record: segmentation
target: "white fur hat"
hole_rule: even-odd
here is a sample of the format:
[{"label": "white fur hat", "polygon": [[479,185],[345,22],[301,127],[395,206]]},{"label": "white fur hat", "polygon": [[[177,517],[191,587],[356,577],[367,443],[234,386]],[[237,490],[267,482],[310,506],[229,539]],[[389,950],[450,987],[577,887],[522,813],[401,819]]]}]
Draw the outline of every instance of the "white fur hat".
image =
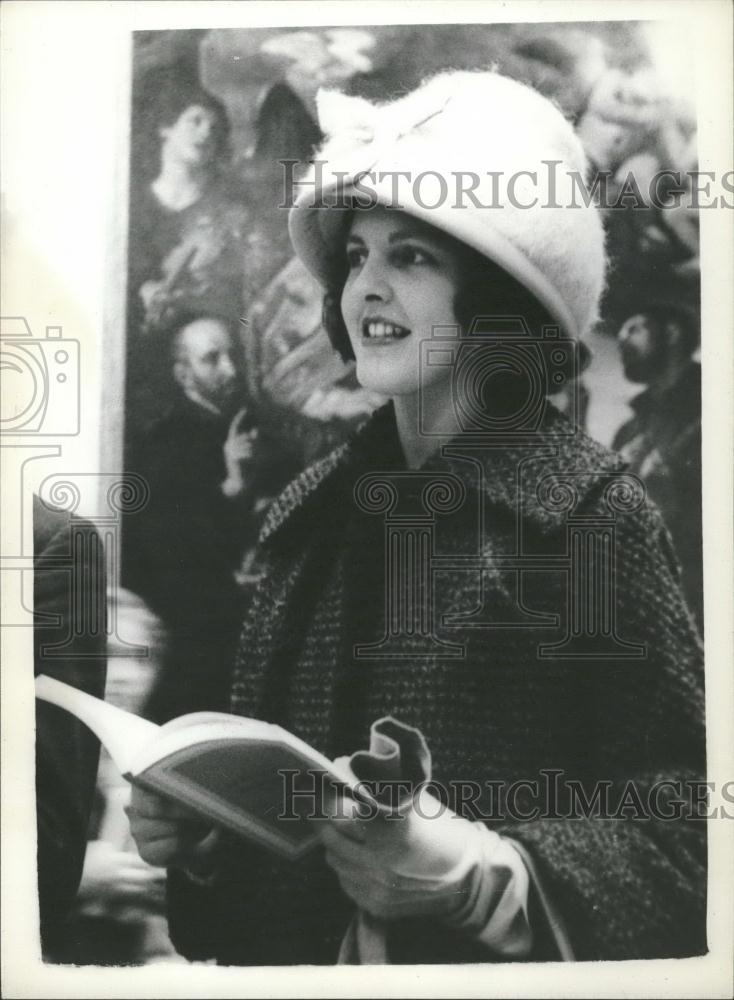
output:
[{"label": "white fur hat", "polygon": [[569,336],[580,337],[597,318],[605,271],[604,235],[599,213],[593,203],[587,206],[580,187],[587,179],[587,159],[570,123],[551,102],[529,87],[493,72],[451,72],[437,75],[413,93],[382,106],[335,92],[321,91],[317,99],[320,123],[327,139],[306,176],[300,180],[298,194],[288,222],[294,249],[317,279],[326,284],[341,250],[342,230],[349,198],[392,206],[421,219],[485,254],[526,287],[549,311]]}]

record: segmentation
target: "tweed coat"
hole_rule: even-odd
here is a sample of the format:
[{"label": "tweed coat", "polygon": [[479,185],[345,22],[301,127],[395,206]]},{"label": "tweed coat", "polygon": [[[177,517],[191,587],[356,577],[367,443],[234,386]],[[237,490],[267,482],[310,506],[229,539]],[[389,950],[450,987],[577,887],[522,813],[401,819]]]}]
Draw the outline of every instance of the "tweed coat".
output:
[{"label": "tweed coat", "polygon": [[[493,443],[462,436],[411,475],[401,465],[393,411],[390,404],[375,414],[353,439],[294,480],[269,511],[261,537],[263,576],[242,634],[232,689],[232,712],[277,721],[331,757],[365,747],[371,721],[387,713],[422,730],[432,753],[434,778],[444,785],[450,806],[514,839],[524,849],[580,960],[682,956],[705,952],[705,830],[702,820],[643,818],[648,795],[658,782],[702,779],[705,768],[702,649],[679,586],[679,571],[661,515],[624,476],[621,459],[587,438],[549,406],[535,433]],[[319,854],[296,866],[275,861],[260,849],[232,840],[223,845],[214,882],[205,888],[172,871],[169,881],[169,920],[175,946],[194,959],[213,956],[222,964],[333,963],[353,908]],[[379,644],[387,633],[385,537],[409,523],[429,539],[432,573],[415,598],[431,619],[395,631],[381,657],[355,655],[355,644]],[[394,962],[494,961],[492,953],[432,920],[403,920],[390,925],[388,948]],[[583,625],[581,593],[601,594],[600,572],[613,583],[600,628]],[[570,819],[573,780],[592,803],[596,791],[608,794],[608,805]],[[533,959],[557,957],[535,904],[533,888],[530,915],[537,935]],[[481,788],[468,806],[458,788]],[[362,478],[377,471],[396,488]],[[608,541],[584,556],[599,532]],[[671,785],[659,801],[670,807]]]}]

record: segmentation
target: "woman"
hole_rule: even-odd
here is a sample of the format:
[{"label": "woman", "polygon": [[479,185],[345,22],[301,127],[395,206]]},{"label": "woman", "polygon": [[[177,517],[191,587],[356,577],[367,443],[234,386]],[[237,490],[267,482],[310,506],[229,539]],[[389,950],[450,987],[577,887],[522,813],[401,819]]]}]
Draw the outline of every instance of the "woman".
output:
[{"label": "woman", "polygon": [[[540,172],[548,160],[583,173],[584,153],[560,112],[534,92],[495,73],[439,75],[415,93],[383,107],[331,94],[321,100],[321,125],[330,138],[291,215],[295,250],[326,287],[325,324],[339,352],[354,355],[361,384],[392,399],[347,444],[301,475],[271,507],[261,538],[264,575],[242,637],[232,688],[232,711],[278,722],[333,758],[368,746],[371,723],[390,715],[412,729],[387,723],[414,787],[426,773],[425,741],[433,761],[434,795],[421,786],[401,807],[404,823],[335,817],[323,832],[325,851],[301,866],[285,867],[256,849],[204,831],[162,800],[135,792],[131,819],[140,850],[149,862],[171,864],[169,917],[175,945],[189,957],[215,957],[223,964],[325,963],[345,959],[426,962],[663,957],[705,951],[705,847],[700,824],[631,815],[630,797],[668,807],[672,783],[701,775],[703,767],[701,649],[682,597],[664,526],[618,458],[585,437],[546,403],[544,395],[573,372],[573,341],[594,319],[603,280],[603,237],[595,209],[551,207],[547,185],[531,210],[528,184],[508,191],[500,209],[486,209],[496,173]],[[397,171],[413,179],[430,168],[438,190],[475,170],[471,199],[438,199],[408,183],[395,211]],[[376,205],[363,209],[365,171],[373,171]],[[385,953],[369,951],[370,919],[377,920]],[[356,907],[365,918],[344,936]],[[371,744],[384,746],[384,725]]]}]

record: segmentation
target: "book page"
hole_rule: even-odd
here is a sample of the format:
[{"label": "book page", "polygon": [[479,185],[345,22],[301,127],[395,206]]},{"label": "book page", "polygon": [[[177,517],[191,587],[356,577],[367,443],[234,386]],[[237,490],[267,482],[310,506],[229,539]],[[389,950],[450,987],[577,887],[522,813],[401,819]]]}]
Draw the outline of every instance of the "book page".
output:
[{"label": "book page", "polygon": [[157,745],[161,731],[160,727],[149,721],[128,713],[81,692],[75,688],[42,674],[37,679],[35,685],[36,696],[74,714],[90,728],[104,745],[122,775],[127,775],[137,770],[137,756],[143,748],[151,748]]},{"label": "book page", "polygon": [[341,793],[333,774],[319,769],[313,758],[293,750],[286,744],[279,745],[253,737],[244,740],[232,735],[218,738],[200,733],[200,742],[174,749],[139,770],[135,777],[136,783],[170,796],[231,830],[268,847],[289,858],[296,859],[317,844],[319,838],[313,823],[336,814],[336,800]]}]

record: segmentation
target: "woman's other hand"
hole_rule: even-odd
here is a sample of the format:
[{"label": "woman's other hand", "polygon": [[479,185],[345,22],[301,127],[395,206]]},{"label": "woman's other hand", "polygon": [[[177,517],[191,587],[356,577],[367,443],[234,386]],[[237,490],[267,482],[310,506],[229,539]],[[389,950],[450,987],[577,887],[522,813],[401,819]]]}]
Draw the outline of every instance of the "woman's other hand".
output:
[{"label": "woman's other hand", "polygon": [[218,832],[191,811],[167,798],[133,786],[130,804],[126,809],[132,834],[142,859],[152,866],[175,866],[192,869],[206,865],[219,839]]}]

